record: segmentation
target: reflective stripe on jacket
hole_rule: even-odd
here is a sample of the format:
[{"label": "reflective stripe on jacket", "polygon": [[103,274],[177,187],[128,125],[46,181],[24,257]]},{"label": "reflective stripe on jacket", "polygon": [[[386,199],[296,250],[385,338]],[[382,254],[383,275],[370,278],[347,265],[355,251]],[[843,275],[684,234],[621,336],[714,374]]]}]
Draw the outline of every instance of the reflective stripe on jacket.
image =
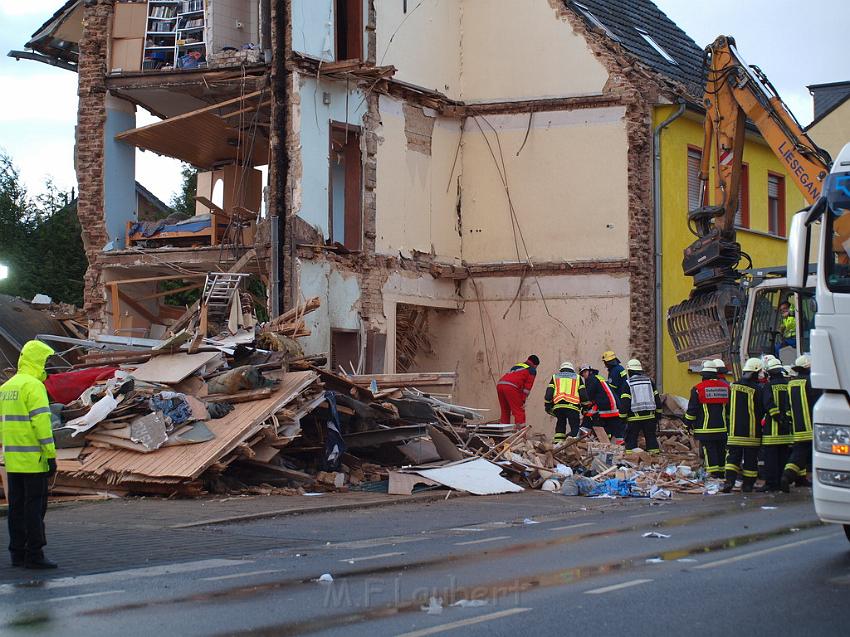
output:
[{"label": "reflective stripe on jacket", "polygon": [[767,391],[757,380],[742,380],[731,384],[730,391],[727,445],[732,446],[760,446],[761,440],[761,421],[765,413],[763,392]]},{"label": "reflective stripe on jacket", "polygon": [[592,403],[596,407],[589,412],[603,419],[612,418],[619,418],[619,410],[618,401],[611,387],[607,382],[604,377],[598,374],[590,374],[585,380],[585,386],[588,403]]},{"label": "reflective stripe on jacket", "polygon": [[533,386],[536,375],[536,368],[526,362],[515,364],[506,374],[499,379],[498,384],[512,386],[521,391],[527,397]]},{"label": "reflective stripe on jacket", "polygon": [[765,406],[767,413],[763,430],[762,444],[770,446],[777,445],[788,445],[793,442],[790,417],[790,408],[787,379],[780,374],[771,374],[767,388]]},{"label": "reflective stripe on jacket", "polygon": [[812,419],[812,412],[814,404],[822,391],[813,389],[809,376],[805,375],[792,380],[788,384],[789,399],[793,432],[793,442],[804,442],[813,440]]},{"label": "reflective stripe on jacket", "polygon": [[[621,396],[619,416],[629,422],[634,422],[654,420],[662,414],[661,401],[657,390],[649,377],[641,373],[630,377],[626,384],[626,390]],[[638,393],[642,391],[646,394],[645,398],[647,406],[650,402],[654,403],[653,407],[646,410],[640,409],[643,405],[638,405],[638,410],[634,411]]]},{"label": "reflective stripe on jacket", "polygon": [[6,469],[9,473],[39,473],[48,471],[48,459],[57,457],[52,433],[50,408],[47,393],[42,380],[46,377],[44,369],[47,358],[54,353],[50,347],[37,341],[29,341],[23,348],[18,364],[18,373],[0,387],[0,436],[2,440]]},{"label": "reflective stripe on jacket", "polygon": [[544,402],[547,412],[563,409],[571,409],[575,411],[580,411],[580,404],[587,399],[581,378],[574,372],[557,372],[553,375],[547,387]]}]

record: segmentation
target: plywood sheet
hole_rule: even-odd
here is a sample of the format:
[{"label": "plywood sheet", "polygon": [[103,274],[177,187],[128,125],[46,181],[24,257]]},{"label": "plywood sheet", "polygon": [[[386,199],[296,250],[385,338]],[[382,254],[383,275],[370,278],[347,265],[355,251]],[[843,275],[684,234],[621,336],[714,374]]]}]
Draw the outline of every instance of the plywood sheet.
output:
[{"label": "plywood sheet", "polygon": [[139,366],[131,375],[138,380],[168,384],[178,383],[210,361],[220,355],[218,352],[202,352],[195,354],[179,354],[158,356]]},{"label": "plywood sheet", "polygon": [[484,459],[480,458],[475,460],[453,464],[433,469],[417,470],[416,474],[453,489],[464,491],[477,495],[488,495],[524,491],[523,487],[517,485],[502,477],[500,467]]},{"label": "plywood sheet", "polygon": [[207,422],[207,427],[217,436],[212,440],[192,445],[165,447],[148,454],[141,454],[130,451],[110,449],[94,449],[83,461],[77,475],[99,477],[106,475],[114,476],[116,482],[131,478],[136,481],[162,481],[197,478],[208,467],[229,453],[242,441],[260,429],[267,418],[297,397],[299,393],[317,380],[317,375],[312,372],[293,372],[279,375],[281,382],[275,393],[267,399],[236,405],[233,411],[224,418]]}]

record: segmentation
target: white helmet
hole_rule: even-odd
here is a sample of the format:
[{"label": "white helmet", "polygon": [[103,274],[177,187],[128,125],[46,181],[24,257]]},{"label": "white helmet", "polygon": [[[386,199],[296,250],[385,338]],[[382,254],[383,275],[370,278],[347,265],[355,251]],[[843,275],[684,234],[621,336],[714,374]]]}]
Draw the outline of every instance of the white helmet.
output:
[{"label": "white helmet", "polygon": [[749,358],[745,363],[742,369],[743,372],[754,372],[756,373],[762,371],[764,366],[760,358]]},{"label": "white helmet", "polygon": [[630,371],[634,371],[639,372],[643,371],[641,362],[637,359],[633,358],[627,362],[626,368]]},{"label": "white helmet", "polygon": [[572,362],[568,361],[563,361],[565,362],[562,362],[559,369],[562,370],[567,369],[567,370],[575,372],[574,366]]},{"label": "white helmet", "polygon": [[704,373],[717,373],[716,361],[710,360],[705,360],[703,364],[701,372]]},{"label": "white helmet", "polygon": [[717,370],[724,369],[726,368],[725,364],[723,360],[718,358],[719,359],[714,359],[712,362],[714,366]]},{"label": "white helmet", "polygon": [[796,359],[794,367],[802,369],[811,369],[811,359],[809,355],[803,354]]},{"label": "white helmet", "polygon": [[772,371],[783,368],[783,363],[777,358],[772,356],[767,358],[765,362],[765,370]]}]

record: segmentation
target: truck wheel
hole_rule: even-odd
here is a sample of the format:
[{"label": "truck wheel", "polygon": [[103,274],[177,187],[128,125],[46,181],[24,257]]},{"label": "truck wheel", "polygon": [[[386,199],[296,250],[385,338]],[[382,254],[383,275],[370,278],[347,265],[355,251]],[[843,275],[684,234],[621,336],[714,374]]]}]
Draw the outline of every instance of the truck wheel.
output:
[{"label": "truck wheel", "polygon": [[850,540],[850,524],[846,524],[842,526],[844,527],[843,528],[846,536],[849,542]]}]

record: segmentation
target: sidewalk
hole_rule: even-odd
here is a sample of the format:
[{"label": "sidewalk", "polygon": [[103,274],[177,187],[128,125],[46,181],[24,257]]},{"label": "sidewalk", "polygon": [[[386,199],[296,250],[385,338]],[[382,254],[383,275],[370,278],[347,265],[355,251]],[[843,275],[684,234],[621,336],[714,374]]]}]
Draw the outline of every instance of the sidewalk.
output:
[{"label": "sidewalk", "polygon": [[[409,503],[426,503],[445,499],[448,491],[434,490],[403,496],[361,492],[327,493],[317,496],[218,496],[181,500],[154,498],[126,498],[96,501],[61,502],[50,505],[46,518],[48,545],[45,553],[62,567],[55,575],[65,576],[225,555],[234,559],[268,549],[286,547],[279,539],[246,536],[224,525],[241,521],[380,507]],[[3,554],[0,558],[0,582],[20,581],[54,575],[11,568]],[[6,523],[3,519],[3,544],[7,543]],[[453,491],[449,498],[462,497]]]}]

